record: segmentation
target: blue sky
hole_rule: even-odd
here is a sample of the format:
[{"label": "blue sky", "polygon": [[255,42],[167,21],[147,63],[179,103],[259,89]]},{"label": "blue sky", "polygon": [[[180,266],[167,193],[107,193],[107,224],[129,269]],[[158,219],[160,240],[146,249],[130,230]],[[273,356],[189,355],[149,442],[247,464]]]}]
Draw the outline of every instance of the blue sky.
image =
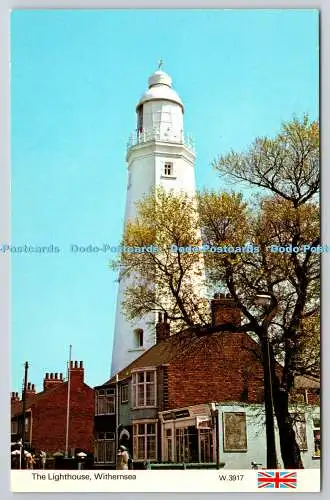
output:
[{"label": "blue sky", "polygon": [[135,105],[160,57],[165,60],[164,69],[172,76],[175,88],[185,103],[185,129],[195,137],[197,150],[196,175],[198,188],[209,187],[222,189],[221,182],[209,164],[216,156],[231,149],[243,150],[258,136],[276,134],[282,121],[307,112],[315,119],[318,113],[318,12],[297,10],[184,10],[122,10],[16,10],[11,17],[12,159],[12,245],[58,245],[61,249],[60,254],[46,255],[21,254],[12,256],[12,390],[21,391],[24,360],[30,363],[29,379],[41,391],[44,372],[65,372],[69,344],[73,344],[73,359],[83,360],[86,368],[86,381],[94,387],[109,378],[116,298],[116,277],[108,268],[109,255],[79,255],[70,253],[70,244],[118,244],[121,238],[126,190],[125,148],[128,137],[135,126]]}]

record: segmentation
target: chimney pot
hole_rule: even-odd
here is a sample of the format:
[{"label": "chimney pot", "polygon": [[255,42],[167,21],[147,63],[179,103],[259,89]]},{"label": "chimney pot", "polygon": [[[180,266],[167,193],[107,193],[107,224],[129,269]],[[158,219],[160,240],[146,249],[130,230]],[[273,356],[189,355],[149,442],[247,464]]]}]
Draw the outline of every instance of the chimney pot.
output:
[{"label": "chimney pot", "polygon": [[15,396],[15,392],[12,392],[11,395],[12,398],[16,397]]},{"label": "chimney pot", "polygon": [[54,376],[54,375],[52,372],[50,375],[50,379],[53,380]]},{"label": "chimney pot", "polygon": [[15,395],[18,400],[18,392],[16,392]]},{"label": "chimney pot", "polygon": [[36,392],[35,391],[35,384],[32,384],[32,391]]},{"label": "chimney pot", "polygon": [[77,368],[78,368],[78,363],[76,360],[74,363],[74,367]]},{"label": "chimney pot", "polygon": [[63,375],[64,374],[60,373],[60,380],[63,380]]},{"label": "chimney pot", "polygon": [[80,361],[79,366],[82,370],[83,367],[83,361]]},{"label": "chimney pot", "polygon": [[55,373],[55,378],[57,381],[58,377],[58,373]]},{"label": "chimney pot", "polygon": [[46,373],[45,378],[46,379],[48,380],[49,378],[49,373]]},{"label": "chimney pot", "polygon": [[74,364],[74,362],[72,361],[70,361],[70,367],[73,368]]}]

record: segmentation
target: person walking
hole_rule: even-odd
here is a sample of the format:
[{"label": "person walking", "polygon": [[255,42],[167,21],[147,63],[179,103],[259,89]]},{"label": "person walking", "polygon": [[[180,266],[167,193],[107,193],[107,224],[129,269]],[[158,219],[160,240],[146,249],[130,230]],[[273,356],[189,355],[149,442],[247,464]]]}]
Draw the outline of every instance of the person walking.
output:
[{"label": "person walking", "polygon": [[123,445],[122,444],[119,448],[117,456],[117,462],[116,469],[119,470],[128,470],[129,458],[129,454],[127,448]]}]

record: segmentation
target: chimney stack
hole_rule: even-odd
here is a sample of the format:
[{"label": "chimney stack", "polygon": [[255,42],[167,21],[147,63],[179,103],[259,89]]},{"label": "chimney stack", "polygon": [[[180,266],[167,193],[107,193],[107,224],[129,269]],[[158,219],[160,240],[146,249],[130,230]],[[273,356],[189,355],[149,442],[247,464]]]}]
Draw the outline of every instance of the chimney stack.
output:
[{"label": "chimney stack", "polygon": [[156,325],[156,343],[162,342],[163,341],[169,338],[170,334],[170,326],[168,322],[168,318],[166,313],[160,313],[162,312],[158,313],[158,322]]},{"label": "chimney stack", "polygon": [[13,403],[21,400],[19,398],[18,392],[12,392],[11,395],[11,403]]},{"label": "chimney stack", "polygon": [[26,395],[28,396],[32,395],[36,393],[35,386],[36,385],[29,383],[31,382],[28,382],[26,391]]},{"label": "chimney stack", "polygon": [[84,383],[84,372],[83,361],[71,361],[70,372],[70,377],[72,382],[77,382],[80,384]]},{"label": "chimney stack", "polygon": [[212,326],[216,326],[228,324],[232,324],[236,326],[241,326],[241,312],[236,302],[230,294],[218,293],[220,294],[216,294],[211,302]]},{"label": "chimney stack", "polygon": [[47,372],[45,375],[45,377],[43,383],[43,390],[45,391],[53,388],[62,383],[63,383],[63,375],[61,372],[60,377],[59,379],[58,377],[58,373],[51,373]]}]

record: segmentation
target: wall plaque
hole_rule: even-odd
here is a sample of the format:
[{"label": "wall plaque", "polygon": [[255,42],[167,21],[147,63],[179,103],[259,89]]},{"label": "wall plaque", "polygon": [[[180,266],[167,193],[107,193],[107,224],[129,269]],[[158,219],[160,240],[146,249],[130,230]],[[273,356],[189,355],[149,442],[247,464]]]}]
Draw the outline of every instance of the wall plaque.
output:
[{"label": "wall plaque", "polygon": [[224,452],[243,452],[247,451],[247,439],[246,418],[246,414],[243,412],[223,412],[223,430],[224,448]]}]

